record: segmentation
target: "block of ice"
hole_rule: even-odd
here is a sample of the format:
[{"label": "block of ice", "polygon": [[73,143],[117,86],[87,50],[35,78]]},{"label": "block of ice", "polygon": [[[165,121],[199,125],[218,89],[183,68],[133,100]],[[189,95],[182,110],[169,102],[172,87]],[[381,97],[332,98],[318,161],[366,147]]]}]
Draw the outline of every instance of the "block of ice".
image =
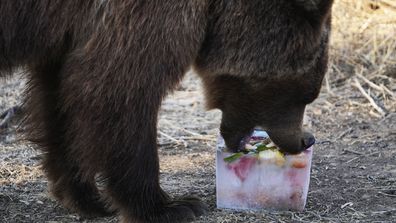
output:
[{"label": "block of ice", "polygon": [[240,209],[259,209],[282,210],[295,210],[300,211],[304,209],[306,201],[309,186],[312,151],[312,147],[297,155],[285,155],[279,152],[271,143],[266,132],[262,131],[256,130],[250,138],[244,153],[239,153],[233,154],[226,151],[224,141],[220,136],[217,144],[216,163],[216,184],[217,208]]}]

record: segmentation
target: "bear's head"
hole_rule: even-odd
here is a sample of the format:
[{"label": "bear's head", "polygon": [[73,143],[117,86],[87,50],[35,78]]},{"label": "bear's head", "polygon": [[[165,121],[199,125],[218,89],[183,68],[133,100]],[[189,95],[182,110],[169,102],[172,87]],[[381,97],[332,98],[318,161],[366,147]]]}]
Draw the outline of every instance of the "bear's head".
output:
[{"label": "bear's head", "polygon": [[225,140],[227,147],[234,151],[241,149],[241,141],[252,132],[255,127],[259,126],[266,130],[272,139],[284,152],[297,153],[311,146],[315,140],[312,134],[305,132],[302,128],[302,123],[305,107],[318,96],[323,78],[327,70],[328,52],[328,42],[330,30],[330,13],[332,0],[324,0],[307,1],[299,0],[275,1],[252,0],[250,1],[225,1],[212,9],[206,37],[195,64],[195,68],[203,80],[209,108],[219,108],[222,112],[221,133]]}]

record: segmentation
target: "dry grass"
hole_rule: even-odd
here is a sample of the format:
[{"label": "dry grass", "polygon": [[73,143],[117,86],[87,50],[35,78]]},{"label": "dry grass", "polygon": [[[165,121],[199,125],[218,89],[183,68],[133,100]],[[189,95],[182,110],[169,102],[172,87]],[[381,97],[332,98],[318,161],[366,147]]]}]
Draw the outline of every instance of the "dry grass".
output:
[{"label": "dry grass", "polygon": [[358,0],[354,1],[346,0],[338,0],[334,6],[333,11],[333,32],[331,40],[331,55],[330,72],[326,80],[326,88],[329,94],[333,94],[337,92],[343,97],[347,96],[351,87],[362,96],[363,100],[351,99],[349,103],[365,108],[369,114],[375,117],[383,117],[388,114],[396,111],[396,11],[396,1],[390,0]]},{"label": "dry grass", "polygon": [[42,176],[43,176],[42,170],[40,165],[34,164],[36,165],[29,165],[11,162],[3,162],[1,163],[0,164],[0,185],[13,184],[20,185],[28,181],[32,181]]}]

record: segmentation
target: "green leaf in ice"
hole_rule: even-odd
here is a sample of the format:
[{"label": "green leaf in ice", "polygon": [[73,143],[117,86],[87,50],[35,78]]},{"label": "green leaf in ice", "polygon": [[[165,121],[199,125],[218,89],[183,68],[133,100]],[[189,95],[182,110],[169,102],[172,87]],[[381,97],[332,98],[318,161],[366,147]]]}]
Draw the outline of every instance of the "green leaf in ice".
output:
[{"label": "green leaf in ice", "polygon": [[256,152],[257,153],[259,153],[266,150],[277,150],[277,148],[275,147],[267,147],[266,145],[262,144],[258,146],[257,145]]},{"label": "green leaf in ice", "polygon": [[235,161],[244,155],[244,153],[242,152],[238,152],[240,153],[236,153],[232,155],[225,158],[224,157],[224,161],[230,163]]},{"label": "green leaf in ice", "polygon": [[275,146],[271,146],[273,147],[267,147],[267,149],[269,149],[279,151],[279,149]]},{"label": "green leaf in ice", "polygon": [[259,152],[270,149],[270,147],[265,146],[267,145],[262,144],[258,146],[257,145],[256,151]]}]

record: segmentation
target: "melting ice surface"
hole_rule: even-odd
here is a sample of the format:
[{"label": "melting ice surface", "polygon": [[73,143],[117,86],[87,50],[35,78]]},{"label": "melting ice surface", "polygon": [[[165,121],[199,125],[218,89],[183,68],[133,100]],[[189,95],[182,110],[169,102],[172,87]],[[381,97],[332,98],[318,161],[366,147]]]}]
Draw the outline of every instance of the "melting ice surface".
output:
[{"label": "melting ice surface", "polygon": [[[272,158],[264,159],[256,154],[246,154],[234,161],[230,162],[224,161],[224,158],[231,156],[233,154],[226,151],[224,141],[220,136],[217,144],[216,165],[216,182],[217,208],[240,209],[259,209],[282,210],[291,210],[302,211],[305,207],[309,184],[312,153],[312,147],[297,155],[285,155],[281,162],[277,162]],[[269,138],[266,132],[255,130],[251,138],[264,139]]]}]

